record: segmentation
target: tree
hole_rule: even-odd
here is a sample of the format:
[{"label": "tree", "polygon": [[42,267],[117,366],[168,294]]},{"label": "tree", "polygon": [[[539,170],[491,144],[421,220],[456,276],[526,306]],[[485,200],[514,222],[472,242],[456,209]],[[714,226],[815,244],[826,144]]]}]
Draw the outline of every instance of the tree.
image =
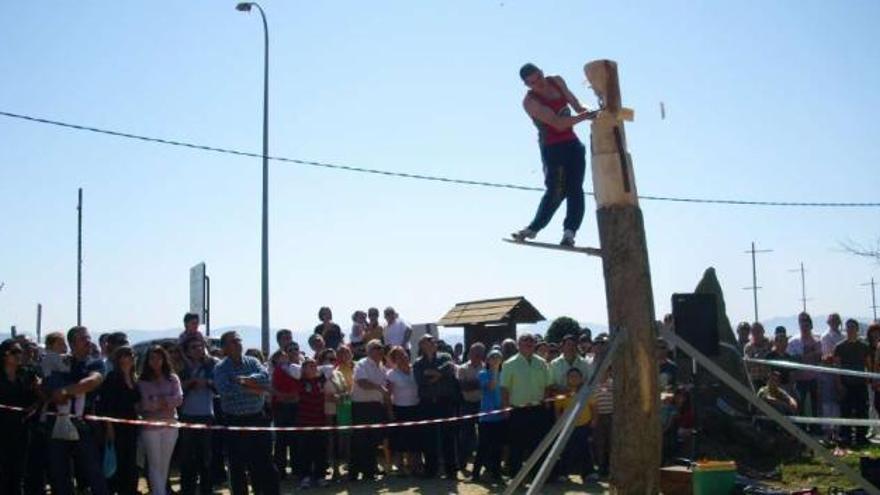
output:
[{"label": "tree", "polygon": [[880,265],[880,237],[875,241],[875,245],[871,246],[867,244],[859,244],[852,241],[841,242],[840,244],[843,250],[854,255],[871,259]]},{"label": "tree", "polygon": [[547,331],[545,340],[552,343],[557,343],[561,342],[562,338],[567,335],[571,335],[580,336],[581,330],[579,323],[573,318],[567,316],[563,316],[555,319],[551,324]]}]

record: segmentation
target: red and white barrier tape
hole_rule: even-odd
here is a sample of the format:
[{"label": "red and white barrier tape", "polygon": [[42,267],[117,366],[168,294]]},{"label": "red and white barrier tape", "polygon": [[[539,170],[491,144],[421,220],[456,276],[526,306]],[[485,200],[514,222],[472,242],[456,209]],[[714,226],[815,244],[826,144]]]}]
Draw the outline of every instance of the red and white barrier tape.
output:
[{"label": "red and white barrier tape", "polygon": [[[91,421],[142,426],[181,428],[208,430],[241,431],[273,431],[286,432],[309,431],[340,431],[415,426],[446,423],[454,422],[509,412],[515,409],[538,406],[564,399],[567,395],[557,395],[540,401],[518,406],[511,406],[495,410],[444,418],[371,424],[324,426],[247,426],[211,425],[200,423],[191,423],[175,421],[161,421],[137,419],[127,419],[93,415],[85,415],[83,419]],[[21,412],[27,411],[27,408],[0,404],[0,410],[5,410]],[[45,414],[56,416],[60,414],[50,412]]]}]

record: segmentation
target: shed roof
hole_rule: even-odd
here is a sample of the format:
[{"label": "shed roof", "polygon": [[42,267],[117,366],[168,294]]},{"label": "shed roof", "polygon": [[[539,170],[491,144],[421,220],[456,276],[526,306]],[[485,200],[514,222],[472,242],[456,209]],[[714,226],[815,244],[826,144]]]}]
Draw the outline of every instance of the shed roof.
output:
[{"label": "shed roof", "polygon": [[438,321],[438,325],[450,327],[483,324],[520,323],[534,323],[545,319],[536,308],[523,297],[521,296],[458,303]]}]

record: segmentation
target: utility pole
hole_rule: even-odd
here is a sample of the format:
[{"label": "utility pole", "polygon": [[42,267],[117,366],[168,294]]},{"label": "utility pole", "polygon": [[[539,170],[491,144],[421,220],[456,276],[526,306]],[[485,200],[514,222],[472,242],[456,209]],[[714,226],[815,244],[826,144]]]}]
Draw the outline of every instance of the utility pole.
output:
[{"label": "utility pole", "polygon": [[631,494],[650,495],[659,493],[659,471],[661,460],[661,435],[659,413],[658,375],[656,371],[656,349],[655,313],[643,216],[639,206],[631,157],[628,152],[623,120],[631,120],[632,111],[622,106],[616,61],[598,60],[587,63],[584,67],[585,74],[600,103],[600,111],[591,124],[591,164],[604,273],[609,329],[625,329],[618,350],[613,357],[615,410],[611,451],[611,494]]},{"label": "utility pole", "polygon": [[866,287],[870,286],[871,290],[871,302],[872,300],[871,308],[873,312],[873,320],[878,322],[877,313],[878,306],[876,302],[876,287],[874,278],[872,277],[869,283],[860,284],[860,286]]},{"label": "utility pole", "polygon": [[806,313],[807,312],[806,301],[807,301],[805,287],[805,271],[803,262],[800,262],[800,268],[793,269],[787,270],[790,272],[799,272],[801,280],[801,297],[800,301],[802,302],[802,311]]},{"label": "utility pole", "polygon": [[757,285],[756,256],[759,253],[768,253],[773,251],[768,249],[761,250],[757,250],[755,246],[754,240],[751,244],[751,250],[744,252],[747,254],[751,254],[752,270],[752,286],[743,288],[746,290],[752,290],[753,294],[754,316],[754,320],[755,322],[759,321],[758,302],[757,292],[761,287]]},{"label": "utility pole", "polygon": [[41,342],[42,338],[41,330],[42,306],[39,302],[37,305],[37,309],[36,324],[35,331],[37,343]]},{"label": "utility pole", "polygon": [[78,216],[77,241],[77,326],[82,325],[82,299],[81,295],[82,287],[82,219],[83,197],[83,192],[82,188],[78,188],[78,204],[77,208]]}]

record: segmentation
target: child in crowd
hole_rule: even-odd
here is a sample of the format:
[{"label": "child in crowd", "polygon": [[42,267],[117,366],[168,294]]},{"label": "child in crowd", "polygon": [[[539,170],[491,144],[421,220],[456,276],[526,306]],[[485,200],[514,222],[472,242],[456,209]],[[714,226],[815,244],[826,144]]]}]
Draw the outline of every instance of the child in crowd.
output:
[{"label": "child in crowd", "polygon": [[[590,449],[591,424],[593,408],[589,403],[584,405],[575,420],[575,427],[566,445],[554,474],[563,476],[574,473],[580,474],[585,484],[597,481]],[[577,368],[570,368],[566,375],[566,379],[568,390],[565,398],[555,402],[557,421],[574,402],[577,394],[583,385],[584,379],[581,371]]]},{"label": "child in crowd", "polygon": [[[298,382],[298,391],[299,399],[296,426],[326,426],[325,402],[330,399],[332,392],[326,384],[327,380],[323,373],[319,373],[316,361],[307,357],[302,363],[302,374]],[[297,453],[301,458],[302,479],[300,485],[300,489],[307,489],[311,487],[313,482],[320,487],[326,487],[328,483],[325,477],[327,466],[327,434],[322,431],[303,431],[297,432],[298,444]]]}]

